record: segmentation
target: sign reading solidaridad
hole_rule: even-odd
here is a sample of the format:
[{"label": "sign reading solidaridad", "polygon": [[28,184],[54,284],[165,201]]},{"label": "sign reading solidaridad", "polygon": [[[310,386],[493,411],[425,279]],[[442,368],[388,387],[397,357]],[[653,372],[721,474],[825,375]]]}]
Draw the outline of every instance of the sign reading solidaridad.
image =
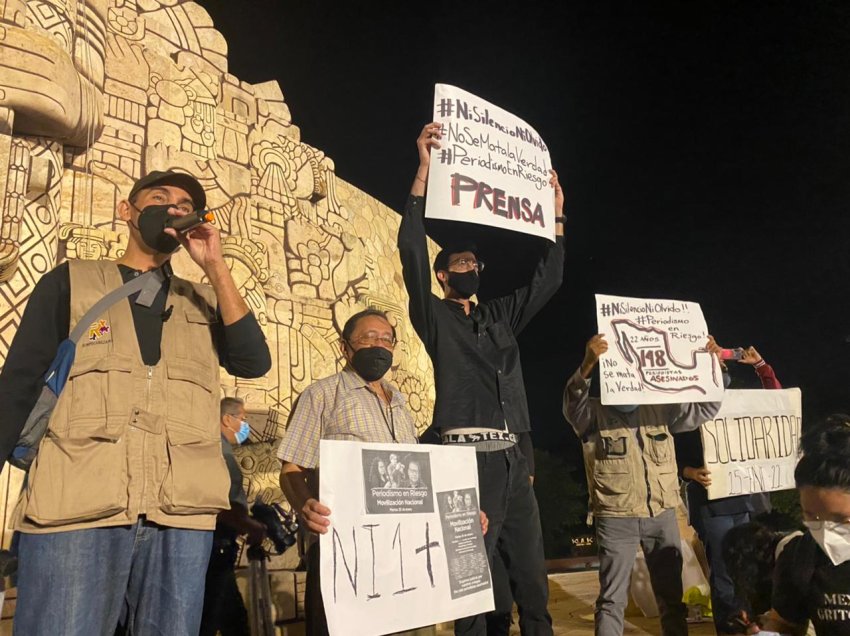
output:
[{"label": "sign reading solidaridad", "polygon": [[555,240],[555,224],[554,191],[549,185],[551,164],[548,148],[536,131],[520,118],[464,90],[445,84],[436,84],[433,119],[443,125],[441,148],[432,150],[429,173],[425,217],[477,223]]},{"label": "sign reading solidaridad", "polygon": [[708,499],[712,499],[795,488],[794,471],[798,458],[802,413],[800,388],[777,390],[727,390],[719,413],[700,428],[704,452],[704,465],[710,471],[711,483],[708,489]]}]

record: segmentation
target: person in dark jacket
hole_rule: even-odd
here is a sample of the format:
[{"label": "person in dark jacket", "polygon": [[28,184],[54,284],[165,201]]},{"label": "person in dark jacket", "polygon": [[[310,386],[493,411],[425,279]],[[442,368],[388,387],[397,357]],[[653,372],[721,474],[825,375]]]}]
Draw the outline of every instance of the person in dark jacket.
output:
[{"label": "person in dark jacket", "polygon": [[[699,430],[679,434],[675,436],[677,463],[680,476],[686,481],[689,519],[704,546],[709,564],[709,575],[713,614],[716,630],[720,633],[736,633],[741,627],[734,619],[748,608],[745,600],[736,596],[734,584],[728,572],[722,554],[723,539],[731,529],[749,522],[759,513],[769,509],[769,498],[763,493],[735,496],[712,500],[708,499],[706,490],[711,483],[710,471],[704,466],[703,447]],[[754,347],[747,347],[739,363],[752,366],[765,389],[782,389],[773,371]],[[729,385],[730,379],[726,366],[721,362],[725,384]]]},{"label": "person in dark jacket", "polygon": [[[490,519],[490,531],[484,538],[491,564],[495,549],[503,555],[519,611],[522,634],[552,635],[551,618],[547,610],[548,588],[538,507],[529,478],[528,462],[519,443],[531,430],[516,336],[559,288],[563,277],[563,193],[553,170],[550,182],[555,200],[557,241],[548,244],[529,284],[504,297],[477,304],[469,299],[476,294],[483,265],[474,246],[461,244],[446,247],[436,257],[432,268],[443,290],[444,299],[431,294],[431,272],[423,215],[431,148],[440,148],[441,124],[426,124],[417,140],[420,162],[399,229],[398,243],[406,288],[410,297],[409,312],[412,323],[434,364],[436,399],[433,427],[443,442],[473,445],[477,451],[481,508]],[[455,634],[484,634],[487,628],[484,614],[455,621]]]}]

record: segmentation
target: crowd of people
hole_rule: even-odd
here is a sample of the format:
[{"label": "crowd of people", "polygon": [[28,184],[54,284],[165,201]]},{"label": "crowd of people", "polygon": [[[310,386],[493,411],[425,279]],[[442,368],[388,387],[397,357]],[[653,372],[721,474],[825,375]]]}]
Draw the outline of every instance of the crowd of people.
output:
[{"label": "crowd of people", "polygon": [[[149,634],[246,633],[244,610],[222,613],[239,596],[232,573],[238,535],[257,546],[266,532],[249,514],[232,448],[249,437],[244,402],[217,398],[219,366],[239,377],[260,377],[271,368],[270,354],[259,324],[242,299],[224,261],[218,230],[204,223],[185,233],[163,228],[163,219],[188,215],[206,207],[201,183],[187,174],[155,171],[139,180],[116,211],[129,228],[127,251],[118,261],[67,262],[42,277],[32,295],[0,376],[5,421],[0,430],[0,457],[9,457],[43,389],[43,378],[63,340],[92,304],[148,271],[163,271],[154,284],[106,308],[99,329],[80,343],[15,512],[19,566],[15,630],[21,634]],[[442,502],[448,513],[478,510],[493,579],[495,611],[455,620],[455,635],[508,634],[515,602],[522,635],[553,635],[539,511],[533,488],[534,467],[530,420],[516,337],[558,290],[563,277],[563,193],[554,170],[550,182],[555,203],[556,240],[547,246],[528,284],[503,297],[474,302],[484,265],[474,244],[449,244],[430,262],[423,218],[431,150],[441,147],[442,125],[431,122],[417,138],[419,164],[400,225],[398,243],[411,322],[433,363],[436,398],[432,426],[420,437],[402,391],[387,380],[398,336],[388,315],[370,308],[350,316],[340,332],[341,371],[310,384],[297,399],[278,449],[281,488],[307,534],[307,634],[328,633],[321,592],[319,540],[333,524],[333,511],[319,499],[319,442],[324,439],[393,444],[426,442],[474,446],[480,491],[478,506],[469,492],[448,494]],[[590,395],[594,369],[609,345],[599,333],[588,340],[583,360],[565,383],[563,415],[581,441],[598,546],[600,591],[595,610],[596,634],[622,634],[629,583],[638,548],[643,549],[665,636],[687,634],[677,511],[684,480],[690,520],[706,549],[715,626],[722,633],[804,633],[810,621],[818,634],[850,634],[850,418],[836,417],[806,432],[796,475],[806,530],[785,536],[753,521],[771,507],[763,494],[708,500],[711,473],[705,468],[698,427],[716,415],[721,403],[606,406]],[[369,487],[425,489],[418,461],[389,452],[368,466]],[[170,254],[182,245],[210,283],[195,284],[172,275]],[[772,369],[751,346],[738,363],[752,366],[766,389],[781,388]],[[710,336],[704,350],[717,355],[722,348]],[[432,275],[440,283],[442,298],[431,293]]]}]

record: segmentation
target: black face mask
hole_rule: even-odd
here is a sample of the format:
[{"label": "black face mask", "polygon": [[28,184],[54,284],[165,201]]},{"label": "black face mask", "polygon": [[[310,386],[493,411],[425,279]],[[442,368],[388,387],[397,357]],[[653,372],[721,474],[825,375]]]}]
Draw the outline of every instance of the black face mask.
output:
[{"label": "black face mask", "polygon": [[471,270],[467,272],[448,272],[448,285],[457,292],[460,297],[466,299],[477,293],[479,286],[480,279],[477,271]]},{"label": "black face mask", "polygon": [[391,367],[393,360],[393,356],[392,352],[382,347],[369,347],[357,350],[352,357],[351,363],[355,370],[362,378],[368,382],[373,382],[383,377]]},{"label": "black face mask", "polygon": [[141,210],[136,229],[140,232],[142,239],[146,245],[160,253],[165,254],[173,253],[180,247],[180,243],[173,237],[164,233],[165,223],[170,217],[168,210],[174,206],[169,204],[151,205]]}]

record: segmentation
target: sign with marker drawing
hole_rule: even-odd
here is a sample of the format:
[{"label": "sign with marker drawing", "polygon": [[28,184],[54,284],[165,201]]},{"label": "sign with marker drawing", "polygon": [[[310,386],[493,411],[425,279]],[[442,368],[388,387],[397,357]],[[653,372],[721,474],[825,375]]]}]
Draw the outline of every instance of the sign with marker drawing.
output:
[{"label": "sign with marker drawing", "polygon": [[703,445],[705,466],[710,472],[711,483],[707,490],[709,500],[733,496],[795,488],[794,473],[798,457],[802,414],[800,388],[777,390],[726,390],[721,408],[715,418],[705,423],[700,429]]},{"label": "sign with marker drawing", "polygon": [[320,500],[331,509],[329,532],[320,537],[321,585],[330,636],[349,635],[353,624],[361,636],[379,635],[421,627],[491,611],[494,607],[491,578],[479,519],[477,465],[474,447],[403,444],[375,444],[324,440],[320,441]]},{"label": "sign with marker drawing", "polygon": [[431,149],[425,216],[431,218],[471,222],[539,236],[555,241],[554,190],[549,186],[551,163],[547,146],[536,131],[520,118],[464,90],[445,84],[437,84],[435,88],[434,120],[444,125],[440,148]]},{"label": "sign with marker drawing", "polygon": [[708,331],[700,306],[696,303],[672,300],[630,298],[596,294],[598,333],[603,334],[609,346],[607,352],[599,360],[601,402],[606,405],[660,404],[722,401],[724,390],[721,370],[717,359],[705,349],[708,339]]}]

